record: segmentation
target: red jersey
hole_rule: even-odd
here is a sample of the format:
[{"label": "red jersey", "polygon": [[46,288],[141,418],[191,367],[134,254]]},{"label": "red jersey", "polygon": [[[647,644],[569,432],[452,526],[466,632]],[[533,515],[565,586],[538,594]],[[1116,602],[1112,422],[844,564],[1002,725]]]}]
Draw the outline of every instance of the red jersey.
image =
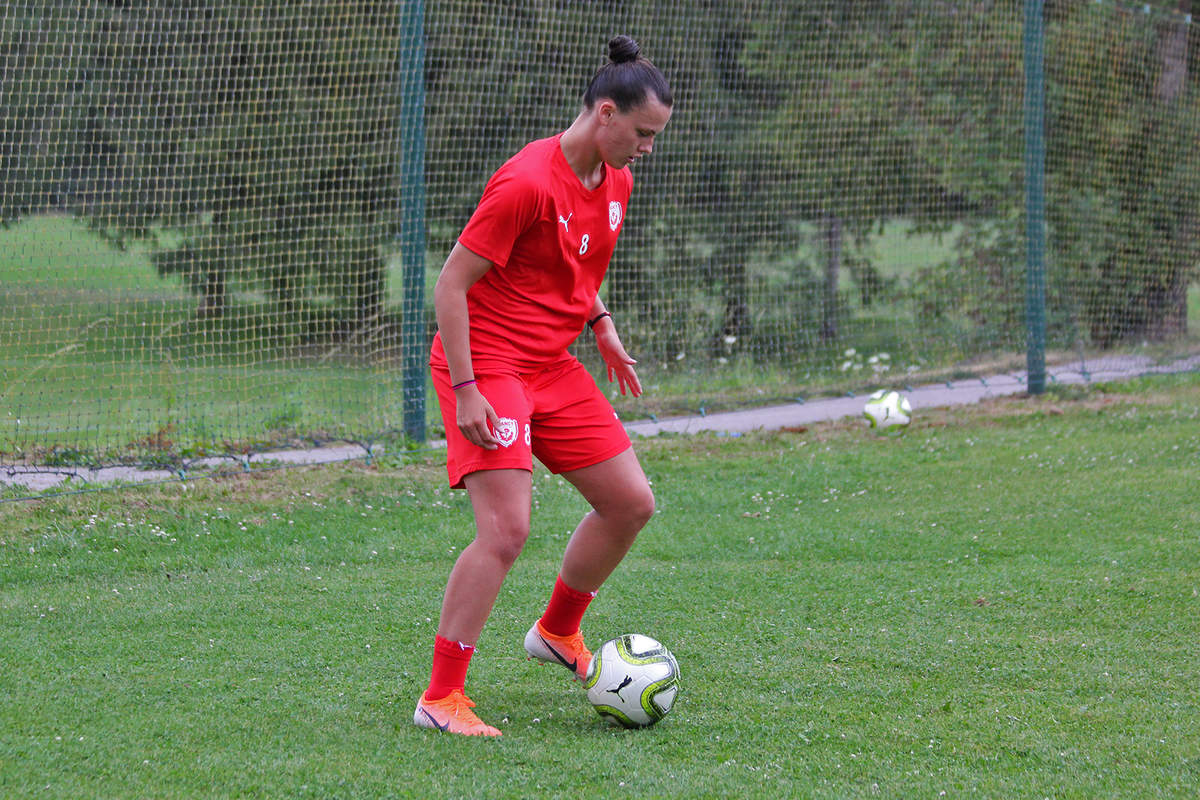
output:
[{"label": "red jersey", "polygon": [[[488,182],[479,205],[457,241],[467,249],[493,262],[493,267],[467,291],[472,361],[477,368],[499,367],[530,371],[558,360],[581,333],[605,275],[622,225],[633,182],[629,167],[616,169],[604,163],[604,176],[597,189],[587,190],[569,165],[560,147],[561,135],[532,142],[501,166]],[[432,363],[446,365],[440,334],[433,342]]]}]

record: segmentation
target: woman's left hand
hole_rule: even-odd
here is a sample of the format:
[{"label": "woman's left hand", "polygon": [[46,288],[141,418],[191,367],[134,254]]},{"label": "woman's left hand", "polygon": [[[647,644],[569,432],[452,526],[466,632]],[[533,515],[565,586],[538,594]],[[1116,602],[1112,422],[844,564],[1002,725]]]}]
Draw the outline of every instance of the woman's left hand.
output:
[{"label": "woman's left hand", "polygon": [[609,382],[617,382],[622,396],[629,392],[634,398],[641,396],[642,388],[634,367],[637,362],[627,352],[621,342],[610,317],[598,322],[594,329],[597,346],[607,368]]}]

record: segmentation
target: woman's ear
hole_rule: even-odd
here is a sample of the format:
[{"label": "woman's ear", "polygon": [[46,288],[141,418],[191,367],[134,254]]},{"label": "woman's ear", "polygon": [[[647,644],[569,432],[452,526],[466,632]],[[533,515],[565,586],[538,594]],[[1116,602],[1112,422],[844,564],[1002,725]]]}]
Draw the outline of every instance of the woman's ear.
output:
[{"label": "woman's ear", "polygon": [[609,99],[602,99],[597,102],[596,107],[597,117],[602,125],[607,125],[615,115],[617,110],[615,103]]}]

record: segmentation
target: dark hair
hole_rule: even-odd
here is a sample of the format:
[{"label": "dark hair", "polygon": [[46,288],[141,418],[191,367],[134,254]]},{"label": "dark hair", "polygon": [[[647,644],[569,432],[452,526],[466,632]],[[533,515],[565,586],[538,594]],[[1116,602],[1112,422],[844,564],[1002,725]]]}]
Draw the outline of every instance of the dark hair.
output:
[{"label": "dark hair", "polygon": [[651,91],[663,105],[669,106],[673,105],[673,95],[665,78],[650,60],[641,55],[638,43],[628,35],[619,35],[608,41],[609,61],[596,71],[584,95],[583,101],[586,108],[592,108],[599,98],[610,98],[622,112],[626,112],[644,102]]}]

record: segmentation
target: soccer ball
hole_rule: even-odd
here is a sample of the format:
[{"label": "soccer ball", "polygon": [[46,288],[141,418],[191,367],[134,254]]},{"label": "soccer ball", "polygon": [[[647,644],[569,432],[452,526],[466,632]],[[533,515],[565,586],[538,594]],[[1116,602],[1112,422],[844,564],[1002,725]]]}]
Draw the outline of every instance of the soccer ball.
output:
[{"label": "soccer ball", "polygon": [[584,681],[588,699],[602,717],[628,728],[647,727],[662,719],[671,709],[679,690],[679,670],[677,661],[671,652],[657,640],[641,634],[626,634],[603,643],[594,653]]},{"label": "soccer ball", "polygon": [[897,391],[882,389],[871,394],[864,408],[863,415],[870,427],[881,434],[898,435],[903,433],[912,420],[912,409],[908,399]]}]

